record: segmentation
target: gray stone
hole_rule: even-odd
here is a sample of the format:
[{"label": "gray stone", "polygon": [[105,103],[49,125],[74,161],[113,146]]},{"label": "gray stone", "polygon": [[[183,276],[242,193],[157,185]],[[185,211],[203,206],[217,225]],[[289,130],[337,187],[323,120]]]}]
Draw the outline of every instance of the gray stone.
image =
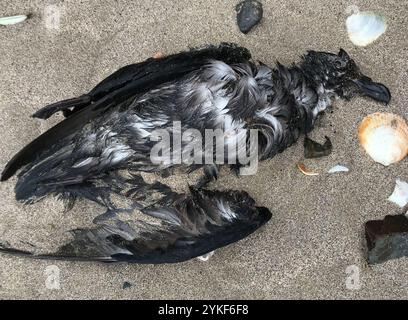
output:
[{"label": "gray stone", "polygon": [[367,259],[369,264],[376,264],[384,262],[388,260],[400,258],[408,255],[408,219],[403,215],[388,215],[382,220],[367,221],[365,225],[365,233],[368,251],[368,255]]},{"label": "gray stone", "polygon": [[262,5],[259,1],[251,0],[246,0],[236,5],[237,17],[237,23],[239,28],[241,32],[245,34],[249,32],[252,28],[260,22],[263,16],[263,9]]}]

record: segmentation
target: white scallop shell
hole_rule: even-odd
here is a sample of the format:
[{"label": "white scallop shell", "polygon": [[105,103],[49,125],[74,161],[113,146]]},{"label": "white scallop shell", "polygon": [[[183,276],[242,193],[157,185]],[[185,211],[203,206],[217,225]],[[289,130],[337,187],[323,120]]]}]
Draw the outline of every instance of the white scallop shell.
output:
[{"label": "white scallop shell", "polygon": [[1,17],[0,20],[0,25],[13,25],[24,21],[28,18],[27,17],[26,15],[16,15],[18,16]]},{"label": "white scallop shell", "polygon": [[373,160],[386,166],[400,161],[405,158],[408,153],[408,127],[404,119],[397,115],[389,113],[375,113],[365,117],[359,128],[358,133],[360,143]]},{"label": "white scallop shell", "polygon": [[355,45],[360,46],[366,46],[373,42],[377,39],[386,31],[387,27],[387,23],[385,18],[374,13],[370,12],[362,12],[351,15],[347,18],[346,23],[348,34],[350,39]]}]

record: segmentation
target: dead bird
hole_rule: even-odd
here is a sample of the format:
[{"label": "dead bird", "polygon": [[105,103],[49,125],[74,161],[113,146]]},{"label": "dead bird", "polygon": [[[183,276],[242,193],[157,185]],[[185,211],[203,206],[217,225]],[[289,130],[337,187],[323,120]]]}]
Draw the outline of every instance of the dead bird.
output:
[{"label": "dead bird", "polygon": [[[326,110],[336,98],[349,99],[357,95],[363,95],[388,104],[391,98],[389,89],[363,75],[357,65],[343,49],[337,54],[309,51],[297,65],[286,67],[278,63],[275,69],[261,63],[254,63],[248,50],[233,44],[222,44],[193,50],[124,67],[108,77],[87,94],[47,106],[35,113],[34,117],[46,119],[61,110],[66,116],[64,120],[40,136],[13,157],[2,172],[1,181],[7,180],[20,169],[15,190],[17,200],[27,204],[33,203],[49,195],[55,195],[71,206],[75,198],[85,198],[104,206],[107,211],[94,229],[73,230],[73,241],[51,254],[35,254],[3,244],[1,251],[38,257],[103,261],[107,262],[122,261],[142,263],[167,263],[184,261],[207,253],[245,237],[256,230],[272,217],[268,209],[256,206],[252,198],[243,191],[211,191],[203,187],[218,176],[219,164],[191,164],[167,162],[152,163],[151,153],[157,142],[151,139],[155,130],[160,129],[175,136],[174,121],[181,123],[180,131],[194,130],[204,136],[206,129],[221,130],[224,138],[223,148],[227,149],[232,141],[248,145],[250,140],[246,130],[253,129],[258,131],[257,156],[261,160],[269,159],[293,144],[301,135],[311,131],[319,114]],[[191,186],[189,192],[180,193],[161,182],[148,183],[140,175],[146,172],[167,175],[174,169],[192,171],[203,168],[204,177],[197,186]],[[173,158],[192,153],[191,144],[184,141],[178,150],[173,144],[167,150]],[[111,200],[113,195],[132,200],[132,205],[121,209]],[[124,221],[118,217],[117,212],[127,212],[137,219]],[[248,152],[247,148],[237,148],[232,154],[236,159]],[[236,163],[228,165],[237,172],[243,165]]]}]

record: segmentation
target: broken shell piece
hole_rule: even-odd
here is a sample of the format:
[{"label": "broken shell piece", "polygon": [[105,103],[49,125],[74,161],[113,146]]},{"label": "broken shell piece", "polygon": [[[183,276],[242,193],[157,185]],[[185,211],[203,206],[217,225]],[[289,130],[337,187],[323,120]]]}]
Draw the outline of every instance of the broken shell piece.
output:
[{"label": "broken shell piece", "polygon": [[360,46],[366,46],[373,42],[377,39],[386,31],[387,27],[386,19],[381,16],[371,12],[362,12],[351,15],[347,18],[346,23],[347,31],[350,39],[355,45]]},{"label": "broken shell piece", "polygon": [[323,145],[319,143],[314,141],[307,137],[305,137],[304,144],[304,154],[305,158],[318,158],[330,155],[332,151],[332,144],[330,140],[326,135],[325,137],[326,141]]},{"label": "broken shell piece", "polygon": [[158,52],[154,54],[153,57],[154,59],[159,60],[165,58],[165,57],[164,53],[160,52]]},{"label": "broken shell piece", "polygon": [[349,172],[349,169],[346,167],[341,165],[337,165],[333,167],[327,172],[331,174],[333,173],[344,172]]},{"label": "broken shell piece", "polygon": [[396,185],[394,190],[390,197],[389,196],[388,200],[396,204],[401,208],[404,208],[408,203],[408,183],[405,182],[399,179],[396,180]]},{"label": "broken shell piece", "polygon": [[15,15],[17,16],[1,17],[0,20],[0,25],[12,25],[23,22],[24,21],[28,18],[27,17],[26,15]]},{"label": "broken shell piece", "polygon": [[408,126],[403,118],[394,114],[388,113],[375,113],[364,118],[358,130],[358,134],[360,143],[373,160],[386,166],[401,161],[408,153]]},{"label": "broken shell piece", "polygon": [[205,262],[207,261],[214,255],[215,251],[212,251],[204,255],[197,257],[198,260]]},{"label": "broken shell piece", "polygon": [[310,176],[315,176],[319,175],[319,173],[308,170],[304,164],[302,163],[300,163],[297,165],[299,170],[305,175]]}]

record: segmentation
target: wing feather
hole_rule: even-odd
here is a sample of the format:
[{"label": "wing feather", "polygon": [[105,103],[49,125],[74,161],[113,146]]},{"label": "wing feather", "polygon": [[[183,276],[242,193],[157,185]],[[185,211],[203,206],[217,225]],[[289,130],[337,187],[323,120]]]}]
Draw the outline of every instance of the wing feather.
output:
[{"label": "wing feather", "polygon": [[138,220],[134,223],[119,220],[115,218],[109,223],[90,229],[80,229],[72,231],[73,239],[53,253],[37,255],[33,253],[12,248],[7,245],[0,246],[0,252],[21,255],[34,258],[110,262],[123,262],[149,264],[176,263],[185,261],[205,254],[245,238],[266,223],[272,216],[268,208],[256,207],[253,199],[246,193],[242,191],[213,191],[202,189],[191,189],[191,195],[174,197],[173,202],[166,207],[157,207],[149,208],[150,211],[155,210],[159,213],[154,214],[150,212],[149,216],[153,215],[162,223],[158,224]]},{"label": "wing feather", "polygon": [[138,94],[142,94],[152,88],[164,83],[175,80],[195,70],[199,69],[212,59],[217,59],[229,63],[238,63],[250,59],[250,54],[247,49],[231,44],[224,43],[218,46],[209,46],[169,56],[161,60],[149,59],[144,62],[128,66],[120,69],[97,85],[89,94],[76,98],[62,101],[46,107],[38,112],[39,117],[47,117],[58,111],[73,108],[77,110],[72,115],[37,138],[15,155],[7,164],[1,175],[1,181],[5,181],[15,174],[18,169],[32,161],[45,149],[49,148],[54,144],[73,134],[87,123],[107,110]]}]

